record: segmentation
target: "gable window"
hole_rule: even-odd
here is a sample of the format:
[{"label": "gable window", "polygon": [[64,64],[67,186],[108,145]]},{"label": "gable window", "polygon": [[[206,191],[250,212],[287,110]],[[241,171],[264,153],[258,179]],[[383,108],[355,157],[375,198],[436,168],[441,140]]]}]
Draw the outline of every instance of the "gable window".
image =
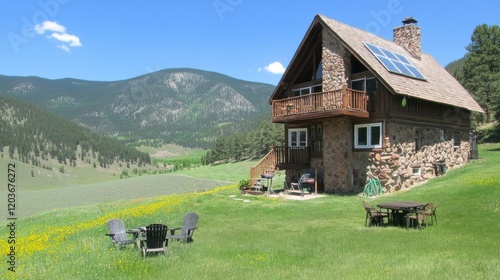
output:
[{"label": "gable window", "polygon": [[316,69],[315,74],[315,80],[319,81],[322,80],[322,60],[320,60]]},{"label": "gable window", "polygon": [[359,149],[366,148],[381,148],[382,144],[382,123],[373,123],[371,124],[360,124],[354,126],[354,138],[355,148]]}]

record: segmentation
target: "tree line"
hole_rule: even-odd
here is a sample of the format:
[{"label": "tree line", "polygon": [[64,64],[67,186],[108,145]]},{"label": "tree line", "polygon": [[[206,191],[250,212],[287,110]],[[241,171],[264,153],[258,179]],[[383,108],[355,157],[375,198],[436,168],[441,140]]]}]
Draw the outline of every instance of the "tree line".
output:
[{"label": "tree line", "polygon": [[491,25],[483,24],[477,26],[474,30],[471,36],[471,43],[465,48],[468,52],[463,59],[454,65],[451,65],[452,73],[455,77],[473,96],[486,113],[484,115],[475,113],[473,116],[476,123],[500,121],[500,27],[497,25]]},{"label": "tree line", "polygon": [[204,165],[223,163],[234,161],[239,161],[251,159],[261,158],[269,152],[271,146],[281,146],[284,142],[284,128],[282,124],[272,124],[269,115],[267,120],[263,120],[257,130],[224,135],[217,138],[212,148],[202,157],[201,162]]}]

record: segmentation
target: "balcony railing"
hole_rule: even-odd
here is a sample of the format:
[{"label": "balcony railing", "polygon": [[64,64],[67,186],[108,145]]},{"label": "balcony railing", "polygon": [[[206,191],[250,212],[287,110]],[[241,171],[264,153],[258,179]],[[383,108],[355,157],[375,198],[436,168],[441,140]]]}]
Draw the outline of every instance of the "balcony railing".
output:
[{"label": "balcony railing", "polygon": [[310,147],[287,147],[281,146],[283,147],[273,147],[276,155],[276,165],[281,168],[288,167],[300,167],[309,166],[310,162]]},{"label": "balcony railing", "polygon": [[288,119],[307,119],[340,115],[350,115],[360,117],[368,117],[368,94],[363,91],[358,91],[344,87],[339,90],[316,93],[272,101],[272,113],[273,121],[284,121]]}]

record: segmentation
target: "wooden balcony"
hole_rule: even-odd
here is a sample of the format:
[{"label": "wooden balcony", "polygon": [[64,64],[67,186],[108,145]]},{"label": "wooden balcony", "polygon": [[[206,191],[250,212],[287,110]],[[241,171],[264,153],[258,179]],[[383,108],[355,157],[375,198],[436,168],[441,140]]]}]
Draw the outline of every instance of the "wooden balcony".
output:
[{"label": "wooden balcony", "polygon": [[343,87],[339,90],[316,93],[294,97],[276,100],[272,100],[272,121],[276,123],[287,123],[308,120],[341,116],[350,116],[362,118],[369,118],[368,105],[368,94],[363,91],[359,91]]},{"label": "wooden balcony", "polygon": [[300,168],[306,168],[310,166],[311,151],[310,147],[287,147],[281,146],[283,147],[274,147],[275,157],[276,161],[276,165],[279,169]]}]

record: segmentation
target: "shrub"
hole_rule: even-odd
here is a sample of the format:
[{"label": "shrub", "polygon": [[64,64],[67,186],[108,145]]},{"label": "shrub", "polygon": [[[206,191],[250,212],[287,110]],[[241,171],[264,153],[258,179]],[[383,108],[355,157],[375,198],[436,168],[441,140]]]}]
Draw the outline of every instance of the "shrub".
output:
[{"label": "shrub", "polygon": [[244,180],[240,180],[238,184],[239,189],[242,190],[246,189],[250,187],[250,180],[242,179]]}]

